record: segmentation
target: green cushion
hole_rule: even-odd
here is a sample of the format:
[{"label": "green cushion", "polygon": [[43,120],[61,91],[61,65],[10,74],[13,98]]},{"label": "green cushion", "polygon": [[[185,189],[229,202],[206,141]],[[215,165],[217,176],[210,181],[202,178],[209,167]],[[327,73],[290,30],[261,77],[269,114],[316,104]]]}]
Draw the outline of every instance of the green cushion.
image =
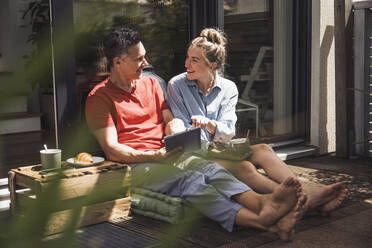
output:
[{"label": "green cushion", "polygon": [[188,207],[184,201],[180,198],[176,197],[172,197],[159,193],[154,192],[149,190],[137,187],[132,189],[131,196],[132,199],[131,208],[133,212],[138,214],[168,222],[174,224],[179,222],[183,218]]}]

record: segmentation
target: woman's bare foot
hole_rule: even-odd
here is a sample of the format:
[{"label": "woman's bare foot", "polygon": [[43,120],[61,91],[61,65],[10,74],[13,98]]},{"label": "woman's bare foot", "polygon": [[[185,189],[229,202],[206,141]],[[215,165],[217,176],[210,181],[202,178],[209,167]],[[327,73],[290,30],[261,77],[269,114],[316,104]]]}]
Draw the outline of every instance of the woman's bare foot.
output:
[{"label": "woman's bare foot", "polygon": [[296,205],[300,196],[302,195],[302,190],[300,182],[296,178],[289,177],[276,188],[273,193],[268,195],[264,195],[262,204],[262,208],[259,214],[261,224],[267,226],[271,226],[281,218],[289,213]]},{"label": "woman's bare foot", "polygon": [[335,209],[340,206],[344,199],[346,198],[348,191],[347,189],[342,189],[342,190],[335,192],[338,193],[334,195],[337,195],[331,200],[324,204],[320,206],[319,205],[319,210],[322,216],[327,216]]},{"label": "woman's bare foot", "polygon": [[305,207],[306,211],[315,209],[319,207],[322,214],[328,214],[340,205],[345,198],[347,194],[347,190],[343,188],[341,183],[337,183],[321,187],[314,187],[310,186],[304,187],[306,193],[308,197],[308,201]]}]

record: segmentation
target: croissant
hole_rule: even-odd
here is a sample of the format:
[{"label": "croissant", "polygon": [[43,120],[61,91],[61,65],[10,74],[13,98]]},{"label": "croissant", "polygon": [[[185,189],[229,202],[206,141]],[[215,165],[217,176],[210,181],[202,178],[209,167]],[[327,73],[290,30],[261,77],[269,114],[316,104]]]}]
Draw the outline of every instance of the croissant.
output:
[{"label": "croissant", "polygon": [[75,158],[75,162],[92,163],[93,163],[93,156],[91,154],[84,152],[77,154]]}]

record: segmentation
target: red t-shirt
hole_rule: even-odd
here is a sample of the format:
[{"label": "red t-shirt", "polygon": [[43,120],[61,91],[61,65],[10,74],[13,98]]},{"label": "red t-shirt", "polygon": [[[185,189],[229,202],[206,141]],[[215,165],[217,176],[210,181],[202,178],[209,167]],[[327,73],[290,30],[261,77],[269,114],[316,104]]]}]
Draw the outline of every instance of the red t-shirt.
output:
[{"label": "red t-shirt", "polygon": [[106,127],[115,126],[117,131],[118,138],[118,142],[139,150],[148,150],[159,149],[164,146],[163,141],[164,132],[163,125],[162,110],[169,109],[165,101],[162,90],[156,79],[149,77],[144,77],[135,81],[133,89],[131,93],[126,92],[112,83],[108,78],[96,86],[89,94],[87,98],[85,112],[88,125],[91,131]]}]

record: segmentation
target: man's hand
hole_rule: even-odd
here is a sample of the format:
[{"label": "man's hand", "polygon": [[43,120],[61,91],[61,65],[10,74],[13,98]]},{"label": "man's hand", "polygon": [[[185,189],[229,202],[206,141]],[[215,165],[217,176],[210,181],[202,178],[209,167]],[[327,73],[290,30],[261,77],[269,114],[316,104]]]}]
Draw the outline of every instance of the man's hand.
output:
[{"label": "man's hand", "polygon": [[195,115],[191,117],[192,122],[193,121],[192,125],[195,127],[201,126],[199,127],[203,129],[206,128],[209,133],[214,134],[216,130],[216,126],[215,122],[211,120],[206,117],[199,115]]},{"label": "man's hand", "polygon": [[150,151],[145,152],[155,157],[154,158],[154,161],[161,161],[166,159],[173,155],[177,154],[178,152],[182,151],[182,147],[179,147],[174,149],[170,151],[166,151],[166,148],[164,147],[158,150]]},{"label": "man's hand", "polygon": [[168,122],[165,129],[165,135],[169,135],[181,132],[186,130],[185,125],[184,127],[184,123],[181,119],[175,118],[174,119]]}]

